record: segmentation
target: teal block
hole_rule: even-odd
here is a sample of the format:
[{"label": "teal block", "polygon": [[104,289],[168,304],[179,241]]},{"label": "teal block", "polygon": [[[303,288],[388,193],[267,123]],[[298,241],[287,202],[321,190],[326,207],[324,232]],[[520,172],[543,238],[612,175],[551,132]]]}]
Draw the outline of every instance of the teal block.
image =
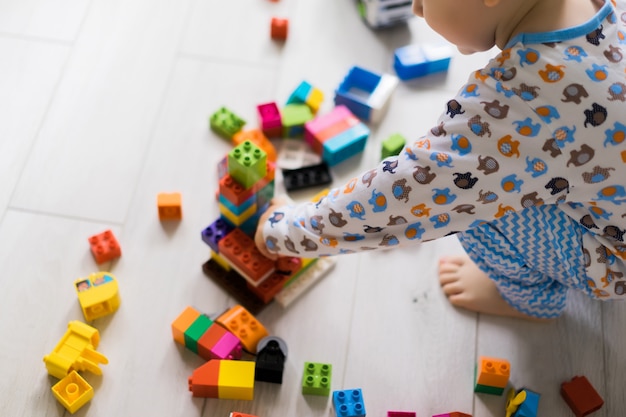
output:
[{"label": "teal block", "polygon": [[331,167],[363,151],[370,131],[363,123],[359,123],[324,142],[323,147],[322,159]]},{"label": "teal block", "polygon": [[306,103],[308,97],[313,87],[307,81],[302,81],[296,89],[290,96],[287,101],[287,104],[299,103],[301,104]]},{"label": "teal block", "polygon": [[406,143],[406,139],[402,135],[398,134],[394,134],[382,142],[381,160],[391,156],[399,155],[403,149]]},{"label": "teal block", "polygon": [[304,127],[305,123],[313,119],[314,116],[310,108],[305,104],[299,104],[294,103],[288,104],[281,110],[281,117],[283,125],[283,135],[286,137],[301,137],[304,133]]},{"label": "teal block", "polygon": [[327,396],[330,394],[330,390],[332,375],[332,365],[323,363],[305,362],[304,367],[304,372],[302,380],[302,394],[307,395],[312,395]]},{"label": "teal block", "polygon": [[244,141],[228,153],[228,173],[232,178],[246,189],[248,189],[267,174],[267,154],[260,148],[249,141]]},{"label": "teal block", "polygon": [[242,129],[246,122],[231,111],[224,107],[222,107],[211,115],[209,121],[211,129],[221,136],[232,141],[232,137]]},{"label": "teal block", "polygon": [[243,204],[237,205],[233,204],[230,200],[223,195],[220,194],[218,198],[219,202],[225,206],[228,210],[236,216],[238,216],[242,214],[258,201],[256,195],[253,195],[242,203]]}]

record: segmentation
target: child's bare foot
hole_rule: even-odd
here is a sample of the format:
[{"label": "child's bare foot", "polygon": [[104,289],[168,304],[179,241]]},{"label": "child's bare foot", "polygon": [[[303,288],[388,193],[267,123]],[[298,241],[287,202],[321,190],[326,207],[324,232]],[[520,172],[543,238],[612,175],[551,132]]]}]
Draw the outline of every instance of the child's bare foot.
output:
[{"label": "child's bare foot", "polygon": [[441,258],[439,264],[439,278],[441,286],[449,301],[455,306],[482,313],[542,321],[544,320],[523,314],[509,305],[502,297],[495,284],[468,256],[452,256]]}]

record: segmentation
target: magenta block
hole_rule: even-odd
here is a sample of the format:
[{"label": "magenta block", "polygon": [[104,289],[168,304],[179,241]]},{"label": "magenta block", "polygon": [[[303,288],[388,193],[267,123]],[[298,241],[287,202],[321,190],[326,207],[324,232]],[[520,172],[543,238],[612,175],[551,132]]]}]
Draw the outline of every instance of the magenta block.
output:
[{"label": "magenta block", "polygon": [[228,330],[220,339],[211,350],[216,359],[230,359],[232,360],[241,359],[242,355],[242,346],[240,340],[234,335],[230,332]]},{"label": "magenta block", "polygon": [[262,104],[257,106],[258,119],[262,132],[269,138],[280,137],[282,134],[282,118],[278,107],[275,102]]},{"label": "magenta block", "polygon": [[388,417],[416,417],[416,413],[414,412],[393,411],[392,411],[388,411],[387,416]]}]

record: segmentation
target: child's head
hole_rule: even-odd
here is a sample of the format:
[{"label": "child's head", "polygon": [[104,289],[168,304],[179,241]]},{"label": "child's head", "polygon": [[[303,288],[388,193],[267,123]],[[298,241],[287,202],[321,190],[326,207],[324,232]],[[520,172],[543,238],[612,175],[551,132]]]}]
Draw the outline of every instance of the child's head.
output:
[{"label": "child's head", "polygon": [[501,46],[507,42],[519,19],[535,1],[529,0],[413,0],[413,10],[415,14],[425,19],[428,25],[450,42],[457,46],[460,52],[466,54],[489,50],[496,44]]}]

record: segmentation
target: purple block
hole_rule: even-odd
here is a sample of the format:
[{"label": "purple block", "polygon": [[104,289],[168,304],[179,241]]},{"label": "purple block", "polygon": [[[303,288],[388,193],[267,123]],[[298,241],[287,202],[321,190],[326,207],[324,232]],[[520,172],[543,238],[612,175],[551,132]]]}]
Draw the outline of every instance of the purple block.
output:
[{"label": "purple block", "polygon": [[219,253],[218,244],[220,240],[233,230],[233,227],[229,225],[226,221],[221,218],[219,218],[201,232],[201,236],[203,241],[208,245],[209,245],[214,252]]}]

